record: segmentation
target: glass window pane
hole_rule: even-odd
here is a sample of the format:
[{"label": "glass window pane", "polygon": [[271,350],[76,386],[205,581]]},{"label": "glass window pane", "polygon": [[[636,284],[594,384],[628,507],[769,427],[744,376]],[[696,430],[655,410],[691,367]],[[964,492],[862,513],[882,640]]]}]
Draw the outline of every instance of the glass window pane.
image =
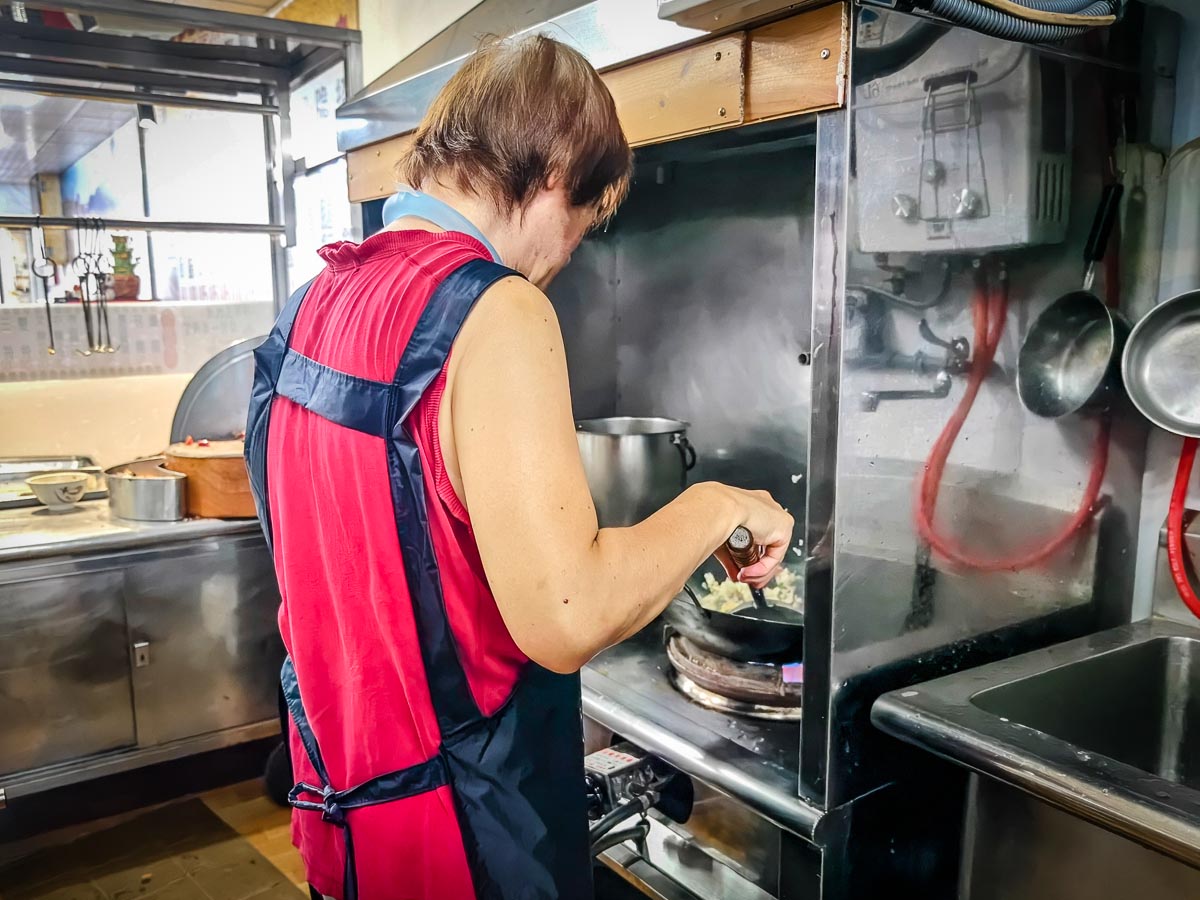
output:
[{"label": "glass window pane", "polygon": [[31,215],[37,213],[34,191],[32,183],[22,183],[0,182],[0,214],[7,215]]},{"label": "glass window pane", "polygon": [[344,160],[337,160],[308,175],[296,178],[294,182],[296,209],[296,246],[288,250],[289,282],[293,289],[316,275],[325,265],[316,252],[320,247],[335,241],[355,239],[354,223],[346,188],[346,164]]},{"label": "glass window pane", "polygon": [[113,218],[141,218],[143,214],[141,175],[136,118],[131,118],[64,171],[61,178],[63,216],[97,216]]},{"label": "glass window pane", "polygon": [[34,279],[31,270],[31,254],[30,231],[21,229],[0,229],[0,303],[19,303],[30,302],[36,297],[42,296],[33,286]]},{"label": "glass window pane", "polygon": [[239,235],[172,233],[153,233],[153,258],[159,300],[260,302],[273,300],[270,235]]},{"label": "glass window pane", "polygon": [[249,114],[156,106],[157,125],[144,129],[151,218],[163,220],[264,223],[268,221],[268,203],[263,124],[262,117]]},{"label": "glass window pane", "polygon": [[304,161],[309,168],[334,158],[339,154],[337,145],[335,111],[345,100],[345,87],[344,66],[339,64],[324,72],[294,91],[291,97],[291,151],[293,158]]}]

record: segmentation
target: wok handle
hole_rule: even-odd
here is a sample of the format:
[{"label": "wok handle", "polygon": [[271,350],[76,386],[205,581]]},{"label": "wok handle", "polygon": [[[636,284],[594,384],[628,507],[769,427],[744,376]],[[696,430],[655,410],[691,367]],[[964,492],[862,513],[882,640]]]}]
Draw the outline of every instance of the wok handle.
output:
[{"label": "wok handle", "polygon": [[743,526],[738,526],[727,540],[726,546],[731,558],[738,567],[743,569],[753,565],[759,561],[760,555],[758,546],[748,529]]}]

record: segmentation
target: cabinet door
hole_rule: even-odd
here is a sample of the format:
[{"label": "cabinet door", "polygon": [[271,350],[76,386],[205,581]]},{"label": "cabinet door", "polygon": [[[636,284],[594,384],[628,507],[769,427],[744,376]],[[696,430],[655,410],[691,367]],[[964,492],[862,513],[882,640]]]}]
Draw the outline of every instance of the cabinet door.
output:
[{"label": "cabinet door", "polygon": [[122,573],[118,570],[81,571],[70,565],[31,567],[0,585],[0,774],[18,772],[135,744],[135,732],[130,696],[130,669],[122,594]]},{"label": "cabinet door", "polygon": [[211,540],[161,553],[126,569],[126,601],[133,651],[133,686],[139,744],[152,745],[278,717],[279,668],[285,655],[276,622],[279,599],[273,566],[261,535]]}]

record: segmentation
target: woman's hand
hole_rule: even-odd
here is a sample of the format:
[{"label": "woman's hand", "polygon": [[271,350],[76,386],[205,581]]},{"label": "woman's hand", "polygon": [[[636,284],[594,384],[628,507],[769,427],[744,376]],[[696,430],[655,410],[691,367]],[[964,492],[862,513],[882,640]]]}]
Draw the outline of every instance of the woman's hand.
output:
[{"label": "woman's hand", "polygon": [[716,557],[722,564],[730,578],[759,589],[768,585],[781,566],[791,542],[795,522],[791,515],[777,503],[767,491],[748,491],[722,485],[723,489],[731,493],[739,506],[741,525],[748,529],[760,548],[760,560],[753,565],[741,570],[733,560],[724,544],[716,551]]}]

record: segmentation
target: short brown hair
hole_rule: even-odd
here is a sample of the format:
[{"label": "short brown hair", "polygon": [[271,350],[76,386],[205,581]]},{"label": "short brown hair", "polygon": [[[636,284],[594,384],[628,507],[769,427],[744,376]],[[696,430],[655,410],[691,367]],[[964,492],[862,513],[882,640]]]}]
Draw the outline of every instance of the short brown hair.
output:
[{"label": "short brown hair", "polygon": [[611,216],[627,192],[633,158],[618,119],[612,96],[596,71],[579,52],[551,38],[535,35],[506,40],[489,39],[464,63],[437,96],[414,135],[414,141],[397,168],[402,181],[418,190],[426,181],[447,181],[460,189],[490,198],[502,212],[522,209],[554,174],[562,179],[573,206],[596,206],[598,222]]}]

